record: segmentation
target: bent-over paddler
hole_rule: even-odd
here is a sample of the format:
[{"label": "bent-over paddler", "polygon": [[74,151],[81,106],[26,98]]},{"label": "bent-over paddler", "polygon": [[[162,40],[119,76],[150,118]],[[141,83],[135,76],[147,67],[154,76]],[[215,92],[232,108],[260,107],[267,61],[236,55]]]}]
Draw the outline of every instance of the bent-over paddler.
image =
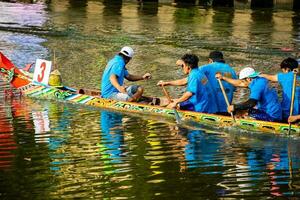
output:
[{"label": "bent-over paddler", "polygon": [[269,84],[267,79],[259,77],[259,73],[254,71],[254,69],[250,67],[246,67],[240,71],[239,75],[239,79],[232,79],[221,75],[220,73],[216,74],[216,78],[226,81],[231,84],[237,87],[242,87],[250,89],[250,95],[247,101],[242,103],[234,104],[228,106],[228,113],[242,110],[246,110],[249,117],[259,120],[275,122],[281,121],[282,117],[282,111],[280,103],[278,97],[277,93],[274,88],[271,88]]},{"label": "bent-over paddler", "polygon": [[159,81],[156,85],[162,86],[166,85],[177,86],[183,86],[187,85],[186,90],[180,98],[174,100],[166,107],[170,108],[174,108],[178,106],[182,110],[186,110],[199,112],[206,113],[217,113],[217,106],[213,94],[211,86],[206,76],[199,70],[198,65],[199,59],[196,55],[192,54],[185,54],[175,63],[182,68],[184,74],[189,76],[182,79],[170,81]]}]

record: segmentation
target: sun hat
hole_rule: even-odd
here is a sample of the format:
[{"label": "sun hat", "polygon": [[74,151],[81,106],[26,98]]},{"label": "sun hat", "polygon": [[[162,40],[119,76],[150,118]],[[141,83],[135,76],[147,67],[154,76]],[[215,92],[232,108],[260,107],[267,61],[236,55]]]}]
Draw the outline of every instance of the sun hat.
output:
[{"label": "sun hat", "polygon": [[126,46],[122,48],[120,52],[122,54],[130,58],[132,58],[134,54],[134,52],[132,48],[127,46]]},{"label": "sun hat", "polygon": [[254,69],[250,67],[245,67],[247,68],[242,69],[239,74],[239,79],[249,78],[253,78],[258,76],[260,73],[261,72],[255,72],[255,71]]}]

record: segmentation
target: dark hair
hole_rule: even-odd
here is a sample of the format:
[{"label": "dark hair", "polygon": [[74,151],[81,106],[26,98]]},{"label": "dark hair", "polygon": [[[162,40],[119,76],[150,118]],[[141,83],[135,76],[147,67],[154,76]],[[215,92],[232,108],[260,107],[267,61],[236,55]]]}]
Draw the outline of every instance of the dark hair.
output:
[{"label": "dark hair", "polygon": [[131,58],[121,53],[118,53],[118,55],[122,57],[124,59],[125,63],[128,63],[131,59]]},{"label": "dark hair", "polygon": [[198,67],[199,57],[194,54],[186,54],[182,56],[181,59],[182,61],[183,59],[184,63],[188,65],[191,69],[196,68]]},{"label": "dark hair", "polygon": [[296,68],[298,68],[298,64],[297,60],[296,60],[292,58],[289,57],[285,59],[281,62],[280,67],[286,69],[290,69],[291,71]]},{"label": "dark hair", "polygon": [[213,62],[221,62],[225,63],[223,56],[223,53],[219,51],[212,51],[211,53],[210,51],[209,58],[213,60]]}]

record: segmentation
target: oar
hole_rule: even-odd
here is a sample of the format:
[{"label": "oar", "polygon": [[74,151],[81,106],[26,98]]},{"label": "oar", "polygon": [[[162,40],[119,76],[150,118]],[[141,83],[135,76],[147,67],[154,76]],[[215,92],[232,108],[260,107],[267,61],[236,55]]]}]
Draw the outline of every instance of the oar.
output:
[{"label": "oar", "polygon": [[[218,79],[219,84],[225,100],[227,107],[229,107],[230,106],[227,95],[225,91],[222,83],[220,79]],[[236,122],[235,118],[233,114],[233,112],[230,112],[232,118],[234,122]]]},{"label": "oar", "polygon": [[53,70],[52,68],[53,72],[56,68],[56,61],[55,50],[53,50]]},{"label": "oar", "polygon": [[[298,72],[295,68],[293,71],[293,81],[292,90],[292,94],[290,108],[290,116],[294,115],[293,114],[294,102],[295,94],[296,84],[297,74]],[[290,135],[291,127],[291,125],[293,124],[289,123],[288,135]]]},{"label": "oar", "polygon": [[[163,91],[169,102],[170,104],[172,102],[171,98],[169,94],[163,85],[161,85]],[[174,109],[173,109],[175,114],[176,122],[179,123],[181,122],[181,119],[175,107]]]}]

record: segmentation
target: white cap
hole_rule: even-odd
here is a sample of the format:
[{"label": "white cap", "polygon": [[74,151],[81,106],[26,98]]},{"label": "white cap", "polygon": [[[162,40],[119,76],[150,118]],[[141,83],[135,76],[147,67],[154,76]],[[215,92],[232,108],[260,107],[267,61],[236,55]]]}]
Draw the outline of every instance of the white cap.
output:
[{"label": "white cap", "polygon": [[122,48],[120,52],[121,53],[126,56],[130,58],[132,58],[134,54],[134,52],[132,48],[127,46],[126,46]]},{"label": "white cap", "polygon": [[256,77],[260,74],[259,72],[255,72],[255,71],[254,69],[250,67],[245,67],[247,68],[242,69],[239,74],[239,79],[249,78],[247,77],[252,78]]}]

